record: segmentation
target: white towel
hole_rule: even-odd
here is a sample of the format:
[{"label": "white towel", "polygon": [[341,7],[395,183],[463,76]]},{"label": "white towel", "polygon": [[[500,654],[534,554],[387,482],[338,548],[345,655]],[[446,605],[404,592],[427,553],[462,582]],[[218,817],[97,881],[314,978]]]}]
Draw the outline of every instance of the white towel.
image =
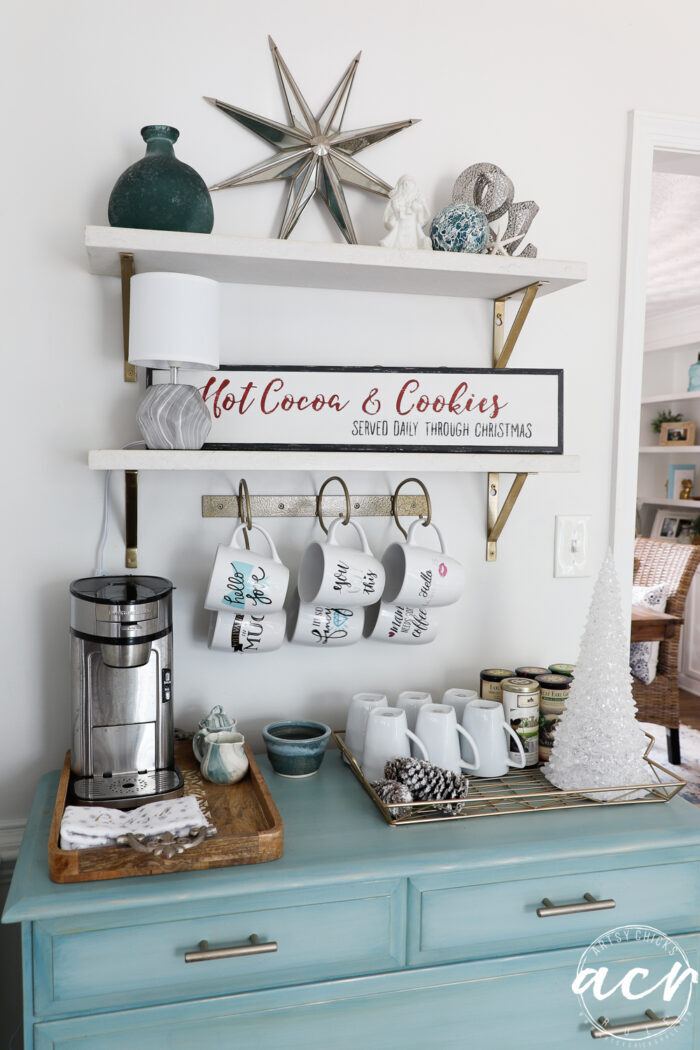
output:
[{"label": "white towel", "polygon": [[66,850],[115,845],[118,837],[128,833],[153,836],[171,832],[175,835],[187,835],[191,829],[209,825],[194,795],[186,795],[180,798],[154,802],[127,811],[103,807],[66,806],[62,820],[60,836],[60,848]]}]

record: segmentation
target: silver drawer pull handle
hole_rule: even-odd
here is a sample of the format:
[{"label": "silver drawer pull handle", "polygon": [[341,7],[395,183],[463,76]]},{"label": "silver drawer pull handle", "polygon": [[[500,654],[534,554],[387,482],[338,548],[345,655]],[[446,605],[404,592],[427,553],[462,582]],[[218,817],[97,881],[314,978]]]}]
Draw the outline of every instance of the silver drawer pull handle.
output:
[{"label": "silver drawer pull handle", "polygon": [[651,1031],[669,1028],[680,1024],[680,1017],[659,1018],[652,1010],[646,1010],[646,1016],[649,1020],[611,1026],[609,1020],[603,1016],[598,1019],[598,1024],[602,1027],[590,1029],[592,1038],[598,1039],[644,1031]]},{"label": "silver drawer pull handle", "polygon": [[538,917],[547,917],[561,915],[566,915],[585,912],[611,909],[616,907],[616,903],[614,899],[598,900],[590,894],[587,893],[583,895],[586,903],[578,903],[555,906],[549,898],[544,898],[542,901],[543,907],[537,908],[537,913]]},{"label": "silver drawer pull handle", "polygon": [[217,949],[210,949],[207,940],[199,941],[199,950],[185,953],[185,962],[189,963],[269,953],[278,951],[278,942],[260,942],[258,935],[252,934],[246,944]]}]

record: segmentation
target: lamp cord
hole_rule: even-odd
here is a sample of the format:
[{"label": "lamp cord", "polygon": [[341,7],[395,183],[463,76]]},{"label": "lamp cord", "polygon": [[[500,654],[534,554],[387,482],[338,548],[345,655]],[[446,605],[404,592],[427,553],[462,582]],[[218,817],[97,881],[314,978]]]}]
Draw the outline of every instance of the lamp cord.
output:
[{"label": "lamp cord", "polygon": [[[103,561],[104,553],[109,533],[111,512],[110,511],[110,489],[112,469],[105,471],[103,510],[103,519],[102,530],[97,553],[97,559],[94,574],[96,576],[104,576]],[[125,444],[122,448],[124,450],[137,447],[146,447],[146,443],[142,440]]]}]

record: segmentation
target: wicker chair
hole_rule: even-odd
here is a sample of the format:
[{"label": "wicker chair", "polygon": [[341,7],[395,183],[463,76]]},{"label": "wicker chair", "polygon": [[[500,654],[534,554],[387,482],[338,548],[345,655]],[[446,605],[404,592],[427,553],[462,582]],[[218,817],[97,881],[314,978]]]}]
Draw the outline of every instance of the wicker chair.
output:
[{"label": "wicker chair", "polygon": [[[700,546],[639,538],[635,542],[634,554],[635,558],[633,584],[648,586],[662,582],[666,584],[668,596],[665,612],[683,618],[688,591],[700,561]],[[680,713],[678,679],[679,646],[681,623],[677,623],[670,637],[660,642],[657,676],[648,686],[633,677],[633,693],[638,709],[638,718],[642,721],[649,721],[666,727],[668,758],[672,764],[681,762],[679,737]]]}]

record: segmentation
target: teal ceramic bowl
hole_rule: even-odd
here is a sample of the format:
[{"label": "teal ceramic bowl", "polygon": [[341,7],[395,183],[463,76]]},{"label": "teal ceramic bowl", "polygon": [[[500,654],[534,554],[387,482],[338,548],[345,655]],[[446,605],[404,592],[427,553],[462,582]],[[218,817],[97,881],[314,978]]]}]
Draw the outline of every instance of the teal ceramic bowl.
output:
[{"label": "teal ceramic bowl", "polygon": [[278,775],[290,778],[310,777],[316,773],[321,765],[331,732],[330,727],[320,722],[308,721],[279,721],[268,724],[262,731],[269,759],[273,769]]}]

